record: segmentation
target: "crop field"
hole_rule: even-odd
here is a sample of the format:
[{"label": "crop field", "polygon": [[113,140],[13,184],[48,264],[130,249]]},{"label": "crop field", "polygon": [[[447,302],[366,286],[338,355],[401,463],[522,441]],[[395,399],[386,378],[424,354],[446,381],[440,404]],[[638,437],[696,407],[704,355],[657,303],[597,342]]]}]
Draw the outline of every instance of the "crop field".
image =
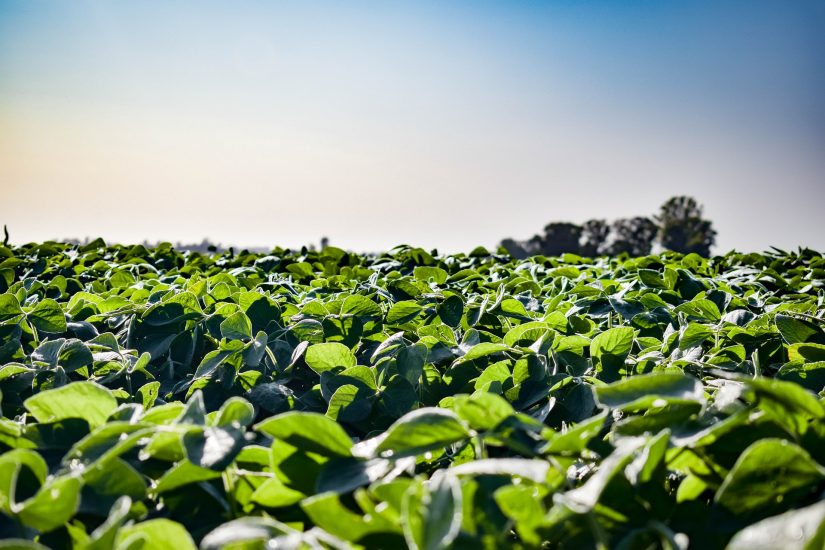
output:
[{"label": "crop field", "polygon": [[0,548],[156,549],[279,548],[435,548],[818,549],[825,547],[825,337],[825,258],[812,250],[703,257],[670,253],[633,258],[534,257],[520,260],[479,248],[467,255],[444,255],[404,246],[380,255],[357,255],[338,249],[202,254],[176,251],[170,246],[108,246],[96,240],[83,246],[46,242],[0,249]]}]

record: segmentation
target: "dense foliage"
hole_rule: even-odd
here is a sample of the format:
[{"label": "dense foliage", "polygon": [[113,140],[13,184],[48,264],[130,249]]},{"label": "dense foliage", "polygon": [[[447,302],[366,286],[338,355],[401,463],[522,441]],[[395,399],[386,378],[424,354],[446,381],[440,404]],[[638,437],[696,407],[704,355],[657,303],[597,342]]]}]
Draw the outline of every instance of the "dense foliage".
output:
[{"label": "dense foliage", "polygon": [[268,547],[471,548],[821,548],[825,542],[825,404],[825,335],[822,329],[825,259],[814,252],[727,255],[710,259],[675,254],[590,260],[571,255],[518,261],[479,249],[470,254],[441,257],[405,246],[378,256],[357,256],[329,246],[320,252],[276,250],[267,255],[178,253],[169,246],[108,246],[98,240],[83,246],[48,243],[0,248],[0,535],[19,548],[259,548]]},{"label": "dense foliage", "polygon": [[639,216],[615,220],[608,224],[607,220],[591,219],[580,226],[569,222],[553,222],[546,225],[542,234],[538,234],[525,241],[518,241],[507,237],[500,243],[513,257],[522,259],[534,255],[554,256],[569,253],[588,256],[629,254],[634,256],[649,255],[655,242],[663,249],[685,254],[694,253],[708,257],[715,242],[716,233],[711,222],[703,217],[703,208],[692,198],[685,195],[671,198],[662,205],[658,214],[652,217]]}]

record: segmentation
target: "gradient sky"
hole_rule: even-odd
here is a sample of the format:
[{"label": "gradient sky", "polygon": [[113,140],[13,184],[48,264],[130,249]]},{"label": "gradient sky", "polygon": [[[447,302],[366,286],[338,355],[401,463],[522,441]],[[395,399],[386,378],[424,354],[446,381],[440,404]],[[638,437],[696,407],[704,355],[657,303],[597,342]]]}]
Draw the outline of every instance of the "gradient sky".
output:
[{"label": "gradient sky", "polygon": [[495,245],[503,237],[528,238],[549,222],[652,215],[670,195],[696,196],[719,232],[717,251],[809,246],[825,250],[825,1],[724,1],[392,2],[0,1],[0,223],[9,225],[13,242],[92,236],[123,242],[150,240],[214,241],[245,246],[298,246],[328,236],[334,245],[359,250],[381,250],[403,242],[452,251]]}]

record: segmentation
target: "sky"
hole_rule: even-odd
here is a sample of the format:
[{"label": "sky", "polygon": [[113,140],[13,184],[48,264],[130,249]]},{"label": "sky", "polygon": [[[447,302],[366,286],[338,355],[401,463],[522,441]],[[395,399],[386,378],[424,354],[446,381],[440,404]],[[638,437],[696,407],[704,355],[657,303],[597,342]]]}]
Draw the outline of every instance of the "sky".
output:
[{"label": "sky", "polygon": [[450,252],[495,245],[503,238],[527,239],[549,222],[653,215],[670,195],[693,195],[718,231],[716,251],[825,246],[825,2],[814,0],[571,1],[411,1],[285,2],[0,0],[0,224],[8,225],[12,242],[101,236],[115,242],[211,240],[235,246],[301,246],[328,237],[332,245],[373,252],[404,243]]}]

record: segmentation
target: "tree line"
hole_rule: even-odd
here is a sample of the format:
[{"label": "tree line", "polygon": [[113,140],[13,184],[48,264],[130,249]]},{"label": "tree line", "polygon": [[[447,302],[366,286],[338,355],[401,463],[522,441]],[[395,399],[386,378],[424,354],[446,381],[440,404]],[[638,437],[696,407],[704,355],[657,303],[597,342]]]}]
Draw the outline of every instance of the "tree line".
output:
[{"label": "tree line", "polygon": [[707,257],[715,241],[716,233],[711,222],[703,217],[703,208],[692,197],[678,196],[671,198],[660,207],[659,213],[650,217],[640,216],[619,219],[609,222],[603,219],[591,219],[580,225],[567,222],[552,222],[545,226],[543,232],[523,241],[517,241],[511,238],[504,239],[501,244],[513,257],[522,258],[534,255],[554,256],[570,253],[591,257],[626,253],[632,256],[649,255],[655,242],[665,249],[683,253],[695,253]]}]

